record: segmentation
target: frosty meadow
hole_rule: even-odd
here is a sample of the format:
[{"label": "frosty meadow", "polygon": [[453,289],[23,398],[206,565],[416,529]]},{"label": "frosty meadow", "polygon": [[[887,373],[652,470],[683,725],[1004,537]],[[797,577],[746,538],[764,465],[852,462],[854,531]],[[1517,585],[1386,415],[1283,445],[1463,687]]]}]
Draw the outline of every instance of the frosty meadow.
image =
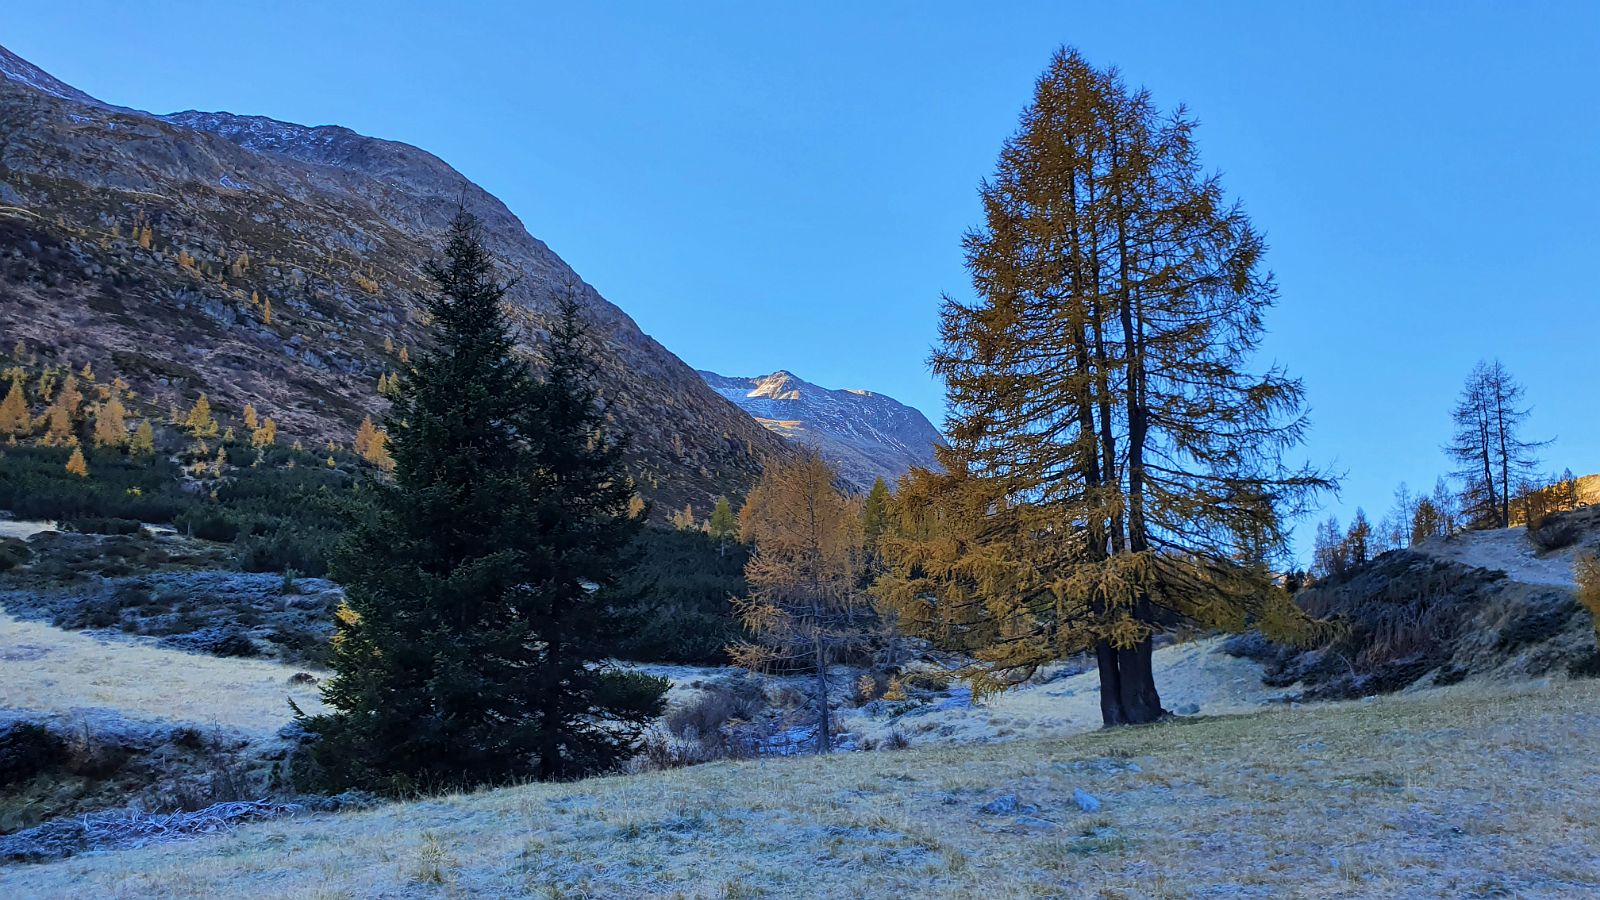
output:
[{"label": "frosty meadow", "polygon": [[[483,0],[440,22],[419,9],[240,10],[219,41],[198,43],[177,10],[29,10],[0,46],[0,895],[169,897],[1582,897],[1600,895],[1600,585],[1600,445],[1584,326],[1596,307],[1580,262],[1593,252],[1599,133],[1567,74],[1600,35],[1594,7],[1325,10],[1211,4],[1144,9],[660,9],[626,4],[536,11]],[[228,112],[143,112],[181,104],[259,110],[323,126]],[[1516,233],[1520,263],[1485,251]]]}]

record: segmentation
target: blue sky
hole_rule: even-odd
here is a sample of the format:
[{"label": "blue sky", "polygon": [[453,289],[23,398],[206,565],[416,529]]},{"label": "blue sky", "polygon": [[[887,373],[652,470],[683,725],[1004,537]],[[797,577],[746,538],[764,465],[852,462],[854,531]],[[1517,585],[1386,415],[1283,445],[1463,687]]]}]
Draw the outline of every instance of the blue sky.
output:
[{"label": "blue sky", "polygon": [[1546,468],[1600,472],[1600,428],[1595,389],[1600,231],[1599,3],[560,3],[119,3],[28,4],[4,17],[0,42],[66,81],[111,102],[162,112],[193,108],[260,114],[310,124],[333,123],[428,148],[503,199],[541,239],[690,365],[746,376],[785,367],[821,385],[881,390],[941,418],[943,393],[925,368],[941,292],[968,296],[958,238],[979,216],[976,192],[1054,47],[1067,43],[1151,89],[1164,106],[1184,101],[1198,118],[1203,155],[1267,233],[1282,295],[1263,354],[1305,379],[1315,422],[1306,457],[1346,472],[1343,493],[1326,504],[1345,521],[1358,504],[1378,518],[1398,481],[1426,487],[1449,465],[1440,452],[1456,390],[1476,359],[1498,355],[1529,388],[1532,436],[1551,439]]}]

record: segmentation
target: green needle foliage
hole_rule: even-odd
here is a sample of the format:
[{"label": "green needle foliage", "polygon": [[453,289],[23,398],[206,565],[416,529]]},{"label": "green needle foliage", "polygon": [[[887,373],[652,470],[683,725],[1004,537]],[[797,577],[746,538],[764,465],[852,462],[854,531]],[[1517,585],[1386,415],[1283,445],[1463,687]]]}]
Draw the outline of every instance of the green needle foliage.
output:
[{"label": "green needle foliage", "polygon": [[517,355],[502,305],[504,292],[475,220],[463,214],[452,224],[444,261],[428,268],[437,289],[425,302],[435,324],[434,342],[397,381],[387,428],[394,475],[366,486],[367,500],[334,560],[333,572],[349,593],[335,636],[335,674],[323,692],[334,713],[306,723],[324,737],[315,747],[331,781],[390,791],[573,776],[613,767],[633,751],[644,725],[663,710],[664,681],[619,673],[604,666],[626,636],[626,618],[603,600],[621,556],[642,523],[628,511],[634,487],[624,472],[621,441],[602,430],[607,416],[593,386],[593,363],[577,305],[564,299],[544,350],[542,379]]}]

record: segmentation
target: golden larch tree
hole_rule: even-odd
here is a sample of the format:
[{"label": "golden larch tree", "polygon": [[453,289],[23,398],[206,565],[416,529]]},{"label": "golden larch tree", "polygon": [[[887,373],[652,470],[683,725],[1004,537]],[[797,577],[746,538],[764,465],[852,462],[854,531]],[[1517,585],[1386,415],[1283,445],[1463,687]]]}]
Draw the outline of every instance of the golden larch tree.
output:
[{"label": "golden larch tree", "polygon": [[201,393],[196,400],[184,420],[184,426],[192,436],[203,438],[217,435],[219,429],[217,423],[212,414],[208,397],[205,393]]},{"label": "golden larch tree", "polygon": [[835,486],[835,472],[812,452],[795,461],[772,461],[748,496],[740,515],[741,538],[755,547],[745,570],[750,592],[734,606],[752,639],[729,647],[735,664],[754,671],[803,667],[811,670],[815,679],[814,703],[817,711],[816,752],[831,750],[828,667],[867,643],[870,614],[860,583],[863,568],[862,525],[856,505]]},{"label": "golden larch tree", "polygon": [[[377,434],[377,430],[371,416],[367,415],[362,421],[355,435],[353,446],[354,452],[359,455],[365,457]],[[330,440],[327,447],[330,451],[335,448]]]},{"label": "golden larch tree", "polygon": [[32,430],[32,421],[26,397],[22,373],[19,369],[11,373],[11,385],[3,402],[0,402],[0,432],[9,436],[25,435]]},{"label": "golden larch tree", "polygon": [[268,416],[261,419],[257,427],[253,428],[251,438],[252,446],[260,448],[270,447],[276,443],[277,427],[273,417]]},{"label": "golden larch tree", "polygon": [[89,472],[81,446],[75,446],[65,466],[65,470],[70,474],[82,478],[88,478]]},{"label": "golden larch tree", "polygon": [[136,455],[150,454],[154,452],[154,430],[149,420],[143,420],[133,434],[129,440],[128,447],[130,453]]},{"label": "golden larch tree", "polygon": [[93,433],[92,438],[95,446],[119,447],[126,443],[127,437],[125,418],[126,411],[120,399],[119,392],[113,389],[107,399],[96,408]]},{"label": "golden larch tree", "polygon": [[952,483],[932,486],[937,497],[955,491],[953,516],[933,523],[929,538],[903,543],[887,594],[907,600],[905,581],[931,580],[977,620],[953,625],[986,630],[993,639],[979,650],[974,691],[998,690],[1045,662],[1078,652],[1093,652],[1100,674],[1102,716],[1106,725],[1145,723],[1164,717],[1152,667],[1153,636],[1178,621],[1231,630],[1284,610],[1270,580],[1271,560],[1285,549],[1288,522],[1330,479],[1284,460],[1306,432],[1302,386],[1279,369],[1251,370],[1277,286],[1263,264],[1264,242],[1240,206],[1226,197],[1217,178],[1200,170],[1192,120],[1182,110],[1166,113],[1144,92],[1065,47],[1053,57],[981,194],[984,222],[963,238],[976,301],[944,300],[932,369],[945,382],[950,413],[939,461]]}]

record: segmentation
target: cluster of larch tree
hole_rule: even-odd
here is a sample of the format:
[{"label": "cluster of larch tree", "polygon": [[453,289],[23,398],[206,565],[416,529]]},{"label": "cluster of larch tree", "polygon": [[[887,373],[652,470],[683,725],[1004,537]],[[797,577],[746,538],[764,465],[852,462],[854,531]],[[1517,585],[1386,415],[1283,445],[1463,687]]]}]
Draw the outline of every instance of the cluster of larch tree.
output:
[{"label": "cluster of larch tree", "polygon": [[1392,509],[1374,526],[1359,507],[1348,529],[1342,529],[1336,516],[1317,524],[1309,575],[1319,579],[1342,574],[1389,550],[1400,549],[1467,529],[1502,528],[1521,522],[1536,524],[1548,513],[1577,506],[1576,482],[1570,470],[1559,476],[1539,476],[1537,450],[1546,443],[1525,438],[1524,425],[1531,411],[1525,404],[1525,390],[1499,360],[1479,362],[1467,378],[1451,415],[1454,431],[1445,451],[1459,466],[1451,473],[1454,484],[1439,476],[1430,494],[1414,494],[1404,482],[1395,491]]}]

